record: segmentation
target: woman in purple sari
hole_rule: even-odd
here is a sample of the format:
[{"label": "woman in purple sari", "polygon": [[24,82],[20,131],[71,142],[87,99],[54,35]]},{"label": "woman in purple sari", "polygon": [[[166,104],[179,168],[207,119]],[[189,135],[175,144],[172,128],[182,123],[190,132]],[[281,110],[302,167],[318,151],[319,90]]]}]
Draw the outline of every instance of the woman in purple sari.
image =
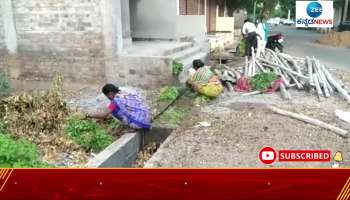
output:
[{"label": "woman in purple sari", "polygon": [[104,113],[100,113],[87,116],[90,118],[103,119],[107,118],[111,115],[120,121],[125,125],[129,126],[130,128],[137,129],[149,130],[151,127],[151,116],[150,109],[143,103],[141,99],[137,94],[133,94],[123,93],[119,90],[119,88],[112,84],[106,84],[102,89],[102,91],[111,102],[108,106],[108,112]]}]

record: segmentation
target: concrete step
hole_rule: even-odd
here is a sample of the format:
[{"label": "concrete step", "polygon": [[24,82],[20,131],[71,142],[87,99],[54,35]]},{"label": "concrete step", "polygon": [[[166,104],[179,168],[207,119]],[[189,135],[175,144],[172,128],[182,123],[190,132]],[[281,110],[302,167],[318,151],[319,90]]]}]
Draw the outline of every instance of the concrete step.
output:
[{"label": "concrete step", "polygon": [[178,52],[175,54],[169,55],[175,60],[183,60],[192,56],[200,52],[201,51],[201,47],[199,46],[195,46],[190,48],[189,48],[185,50]]},{"label": "concrete step", "polygon": [[179,52],[181,52],[185,50],[193,47],[195,45],[191,42],[186,42],[182,43],[179,45],[173,48],[165,50],[163,53],[164,56],[169,56],[173,54],[175,54]]}]

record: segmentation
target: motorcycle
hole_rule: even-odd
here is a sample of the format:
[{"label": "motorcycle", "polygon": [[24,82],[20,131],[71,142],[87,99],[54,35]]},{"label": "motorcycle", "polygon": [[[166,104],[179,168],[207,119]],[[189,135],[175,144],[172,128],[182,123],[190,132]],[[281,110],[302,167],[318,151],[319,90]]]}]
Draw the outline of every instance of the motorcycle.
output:
[{"label": "motorcycle", "polygon": [[270,49],[274,51],[278,51],[277,50],[280,52],[283,52],[283,48],[284,48],[282,44],[284,42],[284,38],[281,33],[277,33],[279,34],[272,35],[268,37],[268,42],[267,40],[266,48]]}]

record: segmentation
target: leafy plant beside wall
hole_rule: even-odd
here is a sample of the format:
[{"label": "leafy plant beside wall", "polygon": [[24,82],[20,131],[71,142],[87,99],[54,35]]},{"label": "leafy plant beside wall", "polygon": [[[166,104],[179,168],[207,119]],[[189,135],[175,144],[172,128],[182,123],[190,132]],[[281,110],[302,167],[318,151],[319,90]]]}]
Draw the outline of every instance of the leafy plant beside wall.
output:
[{"label": "leafy plant beside wall", "polygon": [[183,70],[183,66],[184,66],[181,62],[175,61],[173,61],[173,67],[172,65],[173,70],[172,68],[173,74],[175,76],[179,76],[180,74]]}]

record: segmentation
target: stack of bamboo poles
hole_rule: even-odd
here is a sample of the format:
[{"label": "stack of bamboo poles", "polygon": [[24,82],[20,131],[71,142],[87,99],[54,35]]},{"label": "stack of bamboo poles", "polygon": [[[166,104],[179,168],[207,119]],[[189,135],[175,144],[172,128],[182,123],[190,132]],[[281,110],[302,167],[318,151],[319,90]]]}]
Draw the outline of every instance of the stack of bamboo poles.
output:
[{"label": "stack of bamboo poles", "polygon": [[[216,74],[219,75],[221,80],[228,89],[233,91],[234,86],[241,77],[252,77],[260,73],[271,72],[275,73],[284,81],[280,88],[281,93],[283,98],[287,99],[291,99],[291,96],[287,89],[294,88],[309,91],[315,91],[317,95],[320,99],[324,97],[327,98],[337,93],[338,93],[350,104],[350,97],[346,90],[344,89],[342,84],[333,77],[329,71],[319,60],[314,57],[307,57],[305,58],[297,57],[282,53],[278,53],[268,49],[266,49],[264,53],[258,57],[253,52],[251,60],[246,62],[246,66],[244,68],[234,69],[225,66],[220,70],[215,70]],[[334,132],[343,137],[348,137],[348,131],[334,126],[313,118],[300,114],[294,113],[280,109],[267,104],[267,108],[276,113],[281,115],[290,117]],[[262,93],[259,91],[243,94],[244,96]]]},{"label": "stack of bamboo poles", "polygon": [[244,76],[251,77],[259,73],[266,72],[274,72],[282,78],[283,82],[281,86],[281,92],[284,99],[292,99],[287,89],[290,88],[296,88],[300,90],[304,89],[308,91],[315,90],[319,98],[327,98],[337,92],[350,104],[350,97],[346,90],[342,86],[331,74],[327,68],[317,59],[314,57],[301,58],[282,53],[277,53],[269,49],[266,49],[264,54],[257,57],[253,54],[252,58],[244,69]]}]

